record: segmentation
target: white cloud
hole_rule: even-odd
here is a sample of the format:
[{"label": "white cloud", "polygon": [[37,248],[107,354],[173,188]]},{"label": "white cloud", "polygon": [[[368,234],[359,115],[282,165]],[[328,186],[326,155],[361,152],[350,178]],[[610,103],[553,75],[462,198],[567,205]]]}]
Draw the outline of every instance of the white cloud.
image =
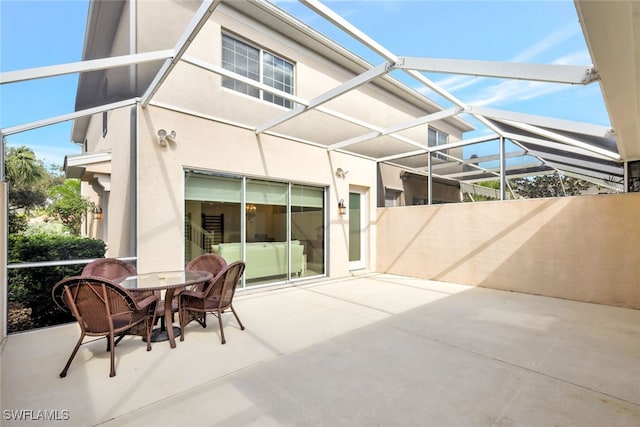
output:
[{"label": "white cloud", "polygon": [[504,105],[516,102],[529,100],[541,97],[552,93],[556,93],[568,89],[567,85],[552,84],[548,83],[523,81],[519,80],[509,80],[485,87],[480,90],[476,93],[474,98],[467,100],[468,104],[477,106],[496,105]]},{"label": "white cloud", "polygon": [[526,49],[511,59],[512,62],[526,62],[542,53],[543,53],[549,50],[580,33],[580,28],[573,23],[550,34],[537,43]]}]

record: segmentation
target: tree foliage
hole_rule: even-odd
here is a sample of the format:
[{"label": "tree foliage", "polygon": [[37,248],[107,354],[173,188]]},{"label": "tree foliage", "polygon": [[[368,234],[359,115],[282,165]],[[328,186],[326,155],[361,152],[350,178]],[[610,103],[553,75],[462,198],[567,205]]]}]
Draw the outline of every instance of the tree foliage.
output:
[{"label": "tree foliage", "polygon": [[573,196],[578,195],[592,186],[590,183],[579,179],[554,174],[552,175],[543,175],[531,177],[517,178],[510,180],[511,186],[514,192],[520,196],[526,198],[535,198],[552,197]]},{"label": "tree foliage", "polygon": [[53,165],[49,171],[31,149],[25,146],[6,148],[5,165],[5,174],[8,185],[8,217],[9,233],[14,234],[22,232],[27,228],[28,220],[32,213],[46,206],[48,199],[48,190],[50,186],[62,182],[63,178],[60,174],[55,174]]},{"label": "tree foliage", "polygon": [[79,180],[75,179],[66,179],[62,184],[52,187],[49,192],[50,202],[46,212],[52,217],[59,221],[69,229],[73,235],[80,235],[81,229],[82,221],[88,211],[93,207],[93,203],[89,201],[81,196],[81,184]]},{"label": "tree foliage", "polygon": [[[70,321],[72,317],[69,313],[59,310],[51,301],[51,291],[54,284],[65,277],[79,274],[85,265],[79,264],[67,265],[11,269],[8,273],[8,299],[10,304],[18,304],[30,311],[29,322],[23,325],[15,324],[9,321],[8,332],[16,332],[21,330],[52,325]],[[8,239],[8,264],[57,260],[88,259],[103,257],[105,252],[106,246],[104,241],[71,236],[51,235],[10,235]]]},{"label": "tree foliage", "polygon": [[25,146],[11,147],[7,151],[5,162],[5,173],[7,181],[15,185],[28,185],[35,184],[45,176],[46,170],[41,162],[36,157],[35,153],[29,148]]}]

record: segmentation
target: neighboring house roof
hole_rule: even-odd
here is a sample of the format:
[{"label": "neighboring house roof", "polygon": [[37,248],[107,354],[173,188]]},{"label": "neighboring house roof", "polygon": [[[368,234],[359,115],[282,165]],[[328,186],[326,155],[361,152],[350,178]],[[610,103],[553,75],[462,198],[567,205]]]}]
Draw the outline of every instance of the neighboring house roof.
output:
[{"label": "neighboring house roof", "polygon": [[99,152],[97,153],[88,153],[69,156],[65,156],[63,168],[67,178],[83,178],[83,177],[87,171],[97,173],[99,174],[110,173],[111,152]]}]

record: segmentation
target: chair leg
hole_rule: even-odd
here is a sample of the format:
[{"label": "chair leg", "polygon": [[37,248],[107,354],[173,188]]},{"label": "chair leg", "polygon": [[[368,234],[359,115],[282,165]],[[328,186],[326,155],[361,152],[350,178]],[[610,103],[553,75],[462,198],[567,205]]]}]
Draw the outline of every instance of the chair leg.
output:
[{"label": "chair leg", "polygon": [[184,309],[180,309],[178,315],[179,313],[180,333],[180,341],[184,341],[184,330],[186,319],[186,310]]},{"label": "chair leg", "polygon": [[[124,338],[125,334],[122,334],[118,336],[114,343],[114,346],[117,346],[120,341]],[[108,339],[107,341],[107,347],[106,351],[110,351],[110,343]]]},{"label": "chair leg", "polygon": [[110,377],[114,377],[116,375],[115,368],[115,358],[114,353],[115,355],[114,335],[110,334],[108,337],[111,346],[110,349]]},{"label": "chair leg", "polygon": [[59,375],[62,378],[66,377],[66,376],[68,369],[78,350],[81,345],[85,335],[82,333],[77,343],[68,360],[63,370]]},{"label": "chair leg", "polygon": [[226,343],[226,339],[225,339],[222,321],[222,311],[218,311],[217,315],[219,323],[219,325],[221,336],[222,344],[224,344]]},{"label": "chair leg", "polygon": [[151,351],[151,335],[154,323],[155,323],[155,319],[153,318],[148,317],[145,321],[146,343],[147,341],[147,351]]},{"label": "chair leg", "polygon": [[241,322],[239,318],[232,305],[230,307],[232,312],[234,315],[237,321],[240,326],[241,330],[244,330],[245,328]]}]

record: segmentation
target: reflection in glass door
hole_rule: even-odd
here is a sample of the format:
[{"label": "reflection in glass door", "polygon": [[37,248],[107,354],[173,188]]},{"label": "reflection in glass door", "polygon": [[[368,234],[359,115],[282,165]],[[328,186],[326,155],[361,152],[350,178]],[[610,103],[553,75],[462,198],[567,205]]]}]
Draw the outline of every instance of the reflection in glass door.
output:
[{"label": "reflection in glass door", "polygon": [[185,178],[185,263],[204,253],[215,253],[223,256],[228,263],[243,259],[247,265],[243,278],[244,287],[281,282],[325,274],[325,188],[298,184],[268,181],[253,178],[233,177],[187,171]]},{"label": "reflection in glass door", "polygon": [[350,269],[360,269],[365,268],[365,234],[362,226],[365,224],[364,193],[360,192],[349,192],[349,204],[348,208],[349,212],[349,263]]}]

